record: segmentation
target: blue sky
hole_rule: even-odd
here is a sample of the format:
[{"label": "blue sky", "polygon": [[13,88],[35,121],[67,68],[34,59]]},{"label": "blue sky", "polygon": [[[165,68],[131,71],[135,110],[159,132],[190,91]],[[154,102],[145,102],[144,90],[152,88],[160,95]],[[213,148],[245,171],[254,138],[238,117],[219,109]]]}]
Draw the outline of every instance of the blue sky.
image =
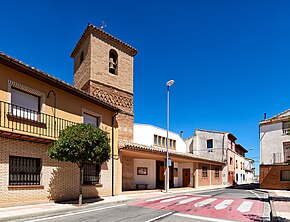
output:
[{"label": "blue sky", "polygon": [[140,50],[135,59],[134,94],[135,123],[146,123],[166,128],[166,82],[171,79],[176,80],[171,89],[170,130],[177,132],[183,129],[185,138],[191,136],[196,128],[231,132],[238,138],[238,142],[248,149],[253,146],[254,151],[249,151],[248,156],[258,161],[259,147],[258,123],[263,117],[264,111],[270,117],[289,108],[289,94],[288,83],[290,79],[290,1],[250,1],[232,1],[205,1],[125,1],[60,1],[52,0],[48,1],[2,1],[0,9],[1,18],[0,23],[0,50],[7,54],[72,84],[73,80],[73,61],[69,56],[88,22],[100,27],[102,20],[107,24],[104,30]]}]

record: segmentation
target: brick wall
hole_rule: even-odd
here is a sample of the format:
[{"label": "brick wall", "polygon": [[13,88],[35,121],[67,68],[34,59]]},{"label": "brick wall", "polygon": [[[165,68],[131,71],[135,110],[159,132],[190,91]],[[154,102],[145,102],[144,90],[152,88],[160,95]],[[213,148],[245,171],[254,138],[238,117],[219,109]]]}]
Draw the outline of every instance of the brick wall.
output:
[{"label": "brick wall", "polygon": [[[5,205],[8,203],[44,201],[53,200],[61,200],[78,198],[79,186],[79,169],[76,164],[61,162],[52,159],[47,156],[47,150],[48,146],[47,144],[43,144],[0,137],[0,172],[1,176],[0,185],[0,192],[1,194],[0,205]],[[41,158],[41,186],[9,186],[9,155],[36,158]],[[100,187],[93,185],[83,187],[84,197],[91,197],[111,195],[111,171],[110,162],[102,164],[101,179],[102,186]]]},{"label": "brick wall", "polygon": [[123,156],[122,159],[122,187],[123,191],[130,190],[131,190],[135,189],[134,176],[134,161],[132,157],[127,157]]},{"label": "brick wall", "polygon": [[[222,167],[220,166],[215,165],[211,165],[211,185],[222,185]],[[216,177],[215,174],[215,169],[218,168],[219,170],[219,177]]]},{"label": "brick wall", "polygon": [[[199,163],[198,166],[198,185],[199,187],[204,186],[209,186],[210,184],[210,165],[201,163]],[[207,177],[202,177],[202,167],[207,167]]]},{"label": "brick wall", "polygon": [[260,165],[260,188],[267,189],[290,189],[290,181],[281,181],[280,179],[282,170],[289,170],[290,172],[290,166],[284,165]]}]

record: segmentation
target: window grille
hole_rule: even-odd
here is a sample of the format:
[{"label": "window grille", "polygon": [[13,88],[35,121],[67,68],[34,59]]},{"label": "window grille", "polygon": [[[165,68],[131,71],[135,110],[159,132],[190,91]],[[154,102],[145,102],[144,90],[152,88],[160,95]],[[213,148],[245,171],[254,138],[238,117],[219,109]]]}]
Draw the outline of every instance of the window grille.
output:
[{"label": "window grille", "polygon": [[40,185],[41,171],[41,166],[40,159],[38,158],[19,157],[15,156],[10,156],[9,159],[9,185]]},{"label": "window grille", "polygon": [[83,180],[84,184],[96,184],[100,183],[100,176],[101,166],[96,164],[88,164],[84,166],[83,176]]},{"label": "window grille", "polygon": [[204,166],[202,168],[202,177],[206,178],[207,176],[207,168],[208,167]]}]

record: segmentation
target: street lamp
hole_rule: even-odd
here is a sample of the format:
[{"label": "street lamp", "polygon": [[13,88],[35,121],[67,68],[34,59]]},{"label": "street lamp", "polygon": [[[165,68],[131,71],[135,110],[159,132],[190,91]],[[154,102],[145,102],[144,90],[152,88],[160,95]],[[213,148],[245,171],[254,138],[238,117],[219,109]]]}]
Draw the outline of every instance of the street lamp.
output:
[{"label": "street lamp", "polygon": [[168,193],[169,191],[169,159],[168,142],[169,125],[169,90],[170,86],[174,84],[174,80],[171,80],[166,83],[167,87],[167,102],[166,123],[167,132],[166,143],[166,170],[165,181],[166,179],[165,186],[165,192]]}]

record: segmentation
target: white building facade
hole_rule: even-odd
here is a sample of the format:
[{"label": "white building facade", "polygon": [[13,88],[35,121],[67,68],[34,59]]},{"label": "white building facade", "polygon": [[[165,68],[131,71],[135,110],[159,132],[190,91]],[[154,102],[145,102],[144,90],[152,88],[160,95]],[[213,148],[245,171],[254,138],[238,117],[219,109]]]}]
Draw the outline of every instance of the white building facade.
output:
[{"label": "white building facade", "polygon": [[288,163],[290,162],[290,137],[289,133],[290,119],[290,109],[289,109],[271,118],[262,120],[259,125],[260,129],[260,183],[262,188],[277,189],[290,189],[290,167]]},{"label": "white building facade", "polygon": [[[164,174],[166,165],[165,157],[166,151],[166,146],[167,130],[146,124],[134,124],[134,144],[124,144],[125,149],[121,151],[127,159],[127,163],[131,157],[133,163],[131,166],[134,170],[132,178],[133,182],[136,186],[136,190],[140,186],[146,189],[163,189],[164,187],[165,178]],[[221,180],[224,163],[220,161],[216,161],[211,159],[198,156],[187,152],[185,143],[178,133],[169,132],[168,135],[169,165],[169,180],[170,188],[183,187],[190,187],[194,188],[201,187],[222,187],[222,180]]]},{"label": "white building facade", "polygon": [[187,151],[196,155],[204,157],[223,162],[226,164],[222,172],[222,182],[224,186],[232,185],[241,184],[245,183],[245,168],[244,170],[245,162],[245,153],[248,151],[239,144],[235,144],[237,139],[233,134],[226,132],[221,132],[217,131],[196,129],[193,136],[185,140]]}]

